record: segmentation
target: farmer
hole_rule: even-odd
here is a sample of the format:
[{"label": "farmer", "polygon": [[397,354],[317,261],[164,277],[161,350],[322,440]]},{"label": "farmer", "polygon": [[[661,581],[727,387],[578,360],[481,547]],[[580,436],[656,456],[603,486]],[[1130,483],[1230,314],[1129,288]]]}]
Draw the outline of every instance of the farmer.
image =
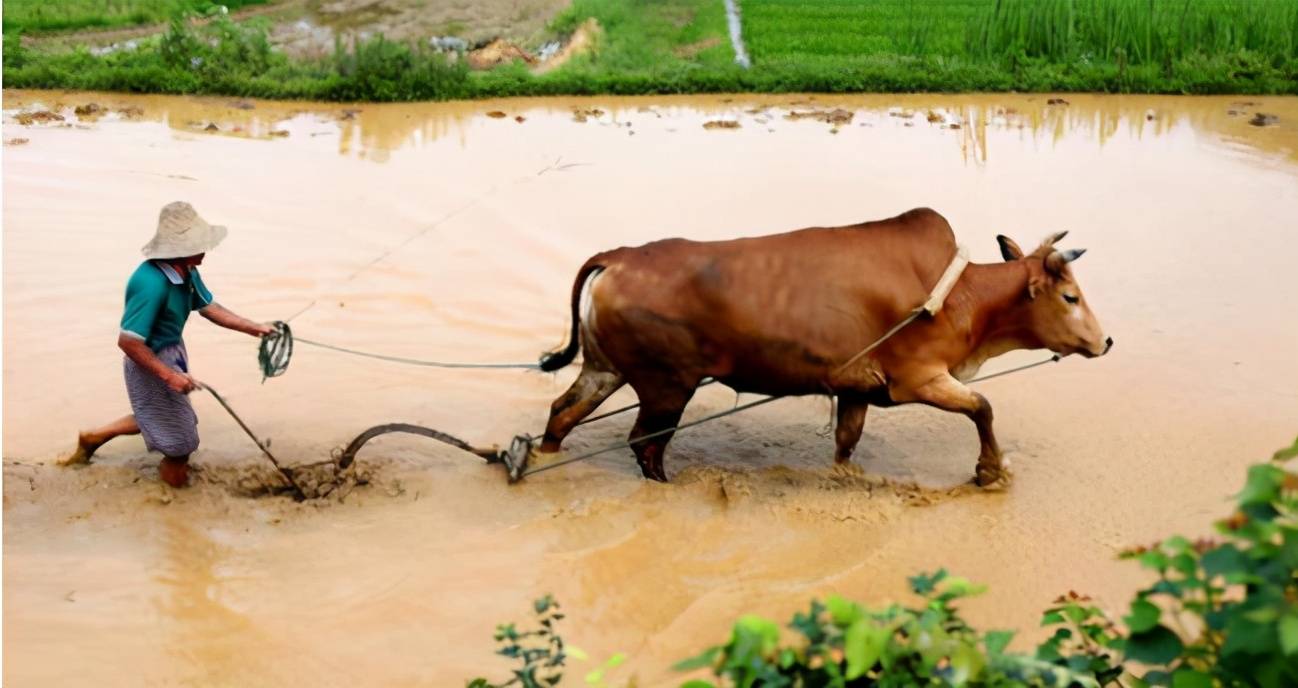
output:
[{"label": "farmer", "polygon": [[141,250],[146,259],[128,279],[118,345],[125,352],[124,377],[133,413],[104,426],[79,433],[77,448],[59,463],[66,465],[86,463],[100,446],[117,436],[142,434],[147,448],[164,454],[158,470],[162,480],[175,488],[187,484],[189,455],[198,447],[197,419],[187,394],[202,386],[190,374],[182,332],[191,311],[196,310],[216,325],[259,337],[274,331],[272,327],[245,319],[216,303],[197,271],[206,252],[216,247],[227,235],[226,227],[207,224],[187,202],[172,202],[161,209],[156,236]]}]

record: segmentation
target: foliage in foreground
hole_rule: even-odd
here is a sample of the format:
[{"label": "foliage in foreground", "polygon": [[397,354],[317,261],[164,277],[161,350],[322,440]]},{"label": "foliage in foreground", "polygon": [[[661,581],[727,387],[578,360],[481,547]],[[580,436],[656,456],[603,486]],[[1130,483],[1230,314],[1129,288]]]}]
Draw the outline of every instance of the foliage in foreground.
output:
[{"label": "foliage in foreground", "polygon": [[[1007,652],[1013,631],[977,631],[962,618],[955,603],[984,589],[943,571],[909,579],[922,605],[871,608],[837,597],[814,602],[787,625],[798,641],[786,644],[778,624],[754,615],[736,621],[729,640],[677,665],[681,671],[708,669],[724,686],[749,687],[952,686],[1004,687],[1035,686],[1211,688],[1215,686],[1277,688],[1298,685],[1298,474],[1291,466],[1298,453],[1298,440],[1267,462],[1250,467],[1234,513],[1215,525],[1221,538],[1192,541],[1178,535],[1147,547],[1136,547],[1121,554],[1156,573],[1156,581],[1136,593],[1120,627],[1086,596],[1071,592],[1057,599],[1041,620],[1056,631],[1031,654]],[[563,643],[542,615],[545,649],[518,650],[513,626],[502,626],[496,638],[510,643],[499,653],[525,662],[509,683],[493,684],[478,678],[471,688],[518,685],[527,688],[558,685],[561,674],[540,672],[562,663]],[[682,688],[715,688],[708,680],[690,680]],[[535,603],[541,615],[554,604],[548,597]]]}]

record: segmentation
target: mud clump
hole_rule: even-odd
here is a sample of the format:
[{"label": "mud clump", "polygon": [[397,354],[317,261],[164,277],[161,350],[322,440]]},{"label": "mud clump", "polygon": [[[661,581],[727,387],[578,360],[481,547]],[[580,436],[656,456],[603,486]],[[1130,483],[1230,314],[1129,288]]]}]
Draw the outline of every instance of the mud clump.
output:
[{"label": "mud clump", "polygon": [[74,108],[74,112],[78,118],[87,119],[96,118],[107,111],[97,103],[92,102],[87,104],[78,106]]},{"label": "mud clump", "polygon": [[230,102],[229,105],[231,108],[243,110],[250,110],[255,109],[255,105],[253,103],[246,101],[240,100]]},{"label": "mud clump", "polygon": [[1051,98],[1047,100],[1047,105],[1056,106],[1066,106],[1070,104],[1069,101],[1062,98]]},{"label": "mud clump", "polygon": [[602,110],[595,108],[586,109],[578,108],[573,109],[573,119],[575,122],[584,123],[590,118],[598,118],[606,114]]},{"label": "mud clump", "polygon": [[497,110],[486,112],[486,116],[491,118],[498,119],[502,119],[507,117],[507,113]]},{"label": "mud clump", "polygon": [[117,110],[119,116],[125,119],[138,119],[144,116],[144,112],[142,108],[135,106],[131,106],[124,108]]},{"label": "mud clump", "polygon": [[714,120],[703,123],[703,128],[708,130],[721,129],[738,129],[742,127],[738,121],[730,120]]},{"label": "mud clump", "polygon": [[269,132],[270,137],[282,138],[287,138],[291,133],[287,130],[273,130]]},{"label": "mud clump", "polygon": [[831,124],[836,126],[850,124],[854,117],[854,113],[850,111],[840,108],[836,108],[828,111],[814,110],[810,111],[793,111],[788,113],[783,117],[787,120],[795,121],[803,119],[810,119]]},{"label": "mud clump", "polygon": [[943,115],[934,111],[928,111],[926,118],[928,122],[933,123],[942,123],[945,119]]},{"label": "mud clump", "polygon": [[1258,112],[1250,119],[1248,123],[1253,126],[1262,127],[1274,125],[1279,123],[1279,116]]},{"label": "mud clump", "polygon": [[35,123],[43,123],[64,122],[65,118],[59,114],[46,110],[15,114],[15,119],[20,125],[29,126]]},{"label": "mud clump", "polygon": [[19,138],[12,138],[4,140],[4,145],[9,146],[25,145],[25,144],[29,143],[29,139],[25,138]]}]

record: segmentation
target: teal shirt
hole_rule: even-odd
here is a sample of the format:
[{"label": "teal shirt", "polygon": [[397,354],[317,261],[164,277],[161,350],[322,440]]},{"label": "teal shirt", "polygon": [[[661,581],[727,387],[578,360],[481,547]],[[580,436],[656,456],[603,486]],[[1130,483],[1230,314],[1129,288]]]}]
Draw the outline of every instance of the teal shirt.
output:
[{"label": "teal shirt", "polygon": [[144,340],[154,352],[181,342],[183,329],[191,311],[198,310],[213,303],[213,296],[204,284],[196,267],[190,270],[188,281],[169,265],[161,262],[145,261],[134,272],[127,282],[124,313],[121,322],[122,333]]}]

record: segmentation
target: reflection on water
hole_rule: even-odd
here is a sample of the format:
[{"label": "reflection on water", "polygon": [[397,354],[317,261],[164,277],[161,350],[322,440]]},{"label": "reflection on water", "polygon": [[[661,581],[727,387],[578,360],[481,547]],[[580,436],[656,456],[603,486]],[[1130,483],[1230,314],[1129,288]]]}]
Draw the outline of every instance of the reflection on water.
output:
[{"label": "reflection on water", "polygon": [[161,569],[155,576],[160,588],[156,603],[160,615],[176,625],[176,633],[168,635],[167,651],[187,666],[200,672],[193,679],[193,685],[231,685],[232,671],[240,673],[252,670],[238,655],[239,644],[253,642],[250,636],[255,630],[247,617],[229,608],[225,603],[228,573],[222,569],[229,554],[226,548],[210,539],[203,531],[177,516],[162,520]]},{"label": "reflection on water", "polygon": [[[676,128],[718,118],[738,121],[742,129],[718,135],[755,135],[787,127],[832,126],[812,120],[787,121],[787,113],[842,108],[853,112],[853,121],[833,131],[847,138],[854,128],[923,128],[948,130],[953,147],[967,164],[984,164],[990,160],[989,131],[1016,131],[1037,143],[1059,144],[1066,137],[1089,140],[1103,148],[1113,137],[1158,138],[1183,127],[1224,141],[1298,160],[1298,98],[1279,98],[1069,95],[1064,99],[1042,95],[984,94],[953,96],[903,95],[808,96],[753,94],[740,97],[707,96],[552,98],[405,104],[338,104],[256,101],[208,97],[185,98],[112,94],[5,91],[5,112],[51,108],[67,117],[66,127],[130,119],[160,123],[185,134],[245,137],[266,139],[287,136],[332,141],[338,154],[381,162],[402,149],[417,149],[447,138],[466,148],[473,137],[487,136],[487,123],[527,126],[562,123],[591,127],[626,127],[630,130],[675,132]],[[108,114],[82,122],[72,108],[90,102],[106,107]],[[1279,124],[1258,130],[1247,122],[1257,112],[1281,115]],[[602,114],[577,121],[576,109],[599,109]],[[505,113],[499,122],[486,113]]]}]

